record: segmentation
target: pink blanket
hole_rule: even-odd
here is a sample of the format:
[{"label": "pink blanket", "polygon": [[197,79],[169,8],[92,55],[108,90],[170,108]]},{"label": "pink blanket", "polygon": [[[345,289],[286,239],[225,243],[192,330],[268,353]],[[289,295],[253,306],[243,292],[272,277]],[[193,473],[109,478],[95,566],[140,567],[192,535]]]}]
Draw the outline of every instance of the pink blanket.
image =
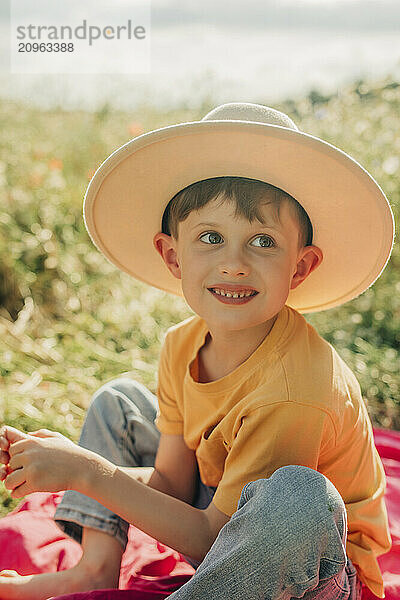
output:
[{"label": "pink blanket", "polygon": [[[57,571],[70,568],[77,563],[81,555],[80,545],[64,535],[52,519],[56,506],[60,501],[63,494],[36,493],[30,495],[12,512],[0,520],[0,570],[12,569],[22,574],[30,574]],[[59,596],[57,600],[162,600],[189,580],[195,571],[191,565],[187,563],[179,553],[165,546],[133,526],[129,530],[129,541],[122,561],[119,590],[105,590]],[[388,481],[386,499],[393,542],[392,550],[379,558],[385,585],[386,600],[400,600],[400,432],[379,429],[375,429],[374,433],[376,445],[383,462]],[[372,600],[376,597],[366,588],[363,588],[363,600]]]}]

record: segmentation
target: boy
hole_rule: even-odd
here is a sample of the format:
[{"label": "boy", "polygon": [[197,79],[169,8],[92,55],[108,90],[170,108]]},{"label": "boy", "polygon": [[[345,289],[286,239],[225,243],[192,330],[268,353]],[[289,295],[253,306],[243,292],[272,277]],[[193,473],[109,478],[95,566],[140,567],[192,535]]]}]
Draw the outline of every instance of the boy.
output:
[{"label": "boy", "polygon": [[287,115],[261,105],[234,103],[215,108],[201,121],[164,128],[137,138],[112,154],[96,172],[85,198],[85,221],[93,241],[112,262],[135,277],[167,291],[183,295],[197,315],[168,330],[159,362],[158,403],[142,385],[119,378],[100,388],[88,412],[79,447],[58,434],[44,430],[28,435],[6,426],[1,442],[2,477],[15,498],[33,491],[76,490],[66,492],[56,514],[57,523],[83,544],[81,563],[69,571],[26,577],[7,572],[0,580],[0,597],[46,599],[49,595],[116,586],[128,522],[182,553],[197,569],[191,580],[170,596],[175,600],[199,598],[287,599],[291,598],[360,599],[362,581],[379,597],[385,597],[377,557],[391,548],[384,498],[385,474],[373,441],[371,424],[355,377],[333,349],[299,314],[339,305],[361,293],[378,277],[389,257],[393,241],[393,222],[390,207],[380,188],[354,160],[329,144],[300,132]]}]

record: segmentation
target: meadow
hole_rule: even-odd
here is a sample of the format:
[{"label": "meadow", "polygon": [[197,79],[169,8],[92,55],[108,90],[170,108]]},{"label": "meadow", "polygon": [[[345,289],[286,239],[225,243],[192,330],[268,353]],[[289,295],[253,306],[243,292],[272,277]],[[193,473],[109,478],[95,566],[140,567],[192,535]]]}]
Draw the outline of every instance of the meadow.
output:
[{"label": "meadow", "polygon": [[[193,314],[185,302],[134,280],[111,265],[93,246],[85,229],[82,216],[82,201],[86,187],[94,171],[111,152],[138,134],[174,123],[199,119],[215,105],[211,98],[195,111],[188,106],[162,113],[145,105],[139,107],[131,114],[113,110],[106,104],[98,112],[43,110],[24,104],[0,99],[0,421],[28,431],[44,427],[57,430],[76,441],[92,394],[103,383],[122,374],[137,379],[155,392],[158,356],[166,328]],[[400,429],[400,255],[397,243],[386,269],[378,281],[361,296],[339,308],[305,316],[336,349],[356,374],[374,427]],[[288,100],[274,106],[290,115],[302,131],[322,138],[350,154],[370,172],[389,198],[396,220],[399,216],[400,84],[389,77],[380,81],[357,81],[329,98],[313,90],[305,98]],[[0,486],[0,516],[16,504]],[[268,98],[255,98],[254,102],[269,104]]]}]

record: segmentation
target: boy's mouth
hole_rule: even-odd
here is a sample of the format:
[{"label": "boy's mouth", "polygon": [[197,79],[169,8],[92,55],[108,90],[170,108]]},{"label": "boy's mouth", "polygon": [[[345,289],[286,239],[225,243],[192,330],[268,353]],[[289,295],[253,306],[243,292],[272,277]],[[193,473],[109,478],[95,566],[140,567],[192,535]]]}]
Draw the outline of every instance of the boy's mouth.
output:
[{"label": "boy's mouth", "polygon": [[217,299],[222,302],[226,304],[243,304],[248,302],[259,293],[255,289],[247,289],[246,288],[234,290],[224,288],[220,287],[211,288],[207,288],[212,294]]}]

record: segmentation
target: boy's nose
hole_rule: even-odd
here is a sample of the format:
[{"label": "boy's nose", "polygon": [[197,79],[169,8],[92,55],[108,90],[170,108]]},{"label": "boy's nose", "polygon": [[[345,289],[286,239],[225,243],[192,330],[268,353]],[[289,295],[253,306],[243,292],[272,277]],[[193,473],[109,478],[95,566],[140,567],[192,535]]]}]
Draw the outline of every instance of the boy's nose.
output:
[{"label": "boy's nose", "polygon": [[242,260],[236,257],[236,258],[228,260],[223,261],[219,266],[219,272],[224,275],[235,276],[248,276],[250,272],[250,268],[248,264],[247,264]]}]

